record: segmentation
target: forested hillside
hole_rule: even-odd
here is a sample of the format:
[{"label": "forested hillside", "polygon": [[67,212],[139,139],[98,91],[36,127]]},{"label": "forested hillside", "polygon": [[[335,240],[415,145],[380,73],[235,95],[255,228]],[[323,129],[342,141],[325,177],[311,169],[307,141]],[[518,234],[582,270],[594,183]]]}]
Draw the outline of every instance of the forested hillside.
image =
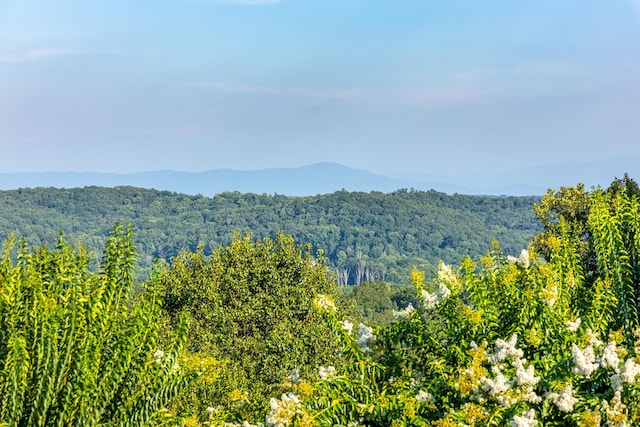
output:
[{"label": "forested hillside", "polygon": [[311,197],[295,197],[233,193],[223,193],[211,198],[129,187],[87,187],[72,189],[36,188],[0,192],[0,235],[15,232],[18,237],[25,237],[29,245],[54,244],[58,237],[58,230],[63,230],[68,241],[79,239],[88,247],[97,251],[104,246],[109,231],[115,222],[131,223],[140,257],[140,271],[144,273],[155,258],[168,259],[183,250],[194,251],[200,243],[207,254],[219,246],[229,244],[235,232],[252,233],[256,239],[275,236],[278,231],[292,235],[297,242],[310,243],[323,250],[340,284],[356,284],[364,281],[383,280],[394,283],[407,283],[412,266],[416,266],[433,275],[439,259],[449,263],[456,262],[466,255],[477,257],[485,253],[493,239],[497,239],[506,253],[518,254],[541,228],[531,206],[540,199],[536,197],[493,197],[452,195],[431,191],[400,190],[392,193],[339,192]]}]

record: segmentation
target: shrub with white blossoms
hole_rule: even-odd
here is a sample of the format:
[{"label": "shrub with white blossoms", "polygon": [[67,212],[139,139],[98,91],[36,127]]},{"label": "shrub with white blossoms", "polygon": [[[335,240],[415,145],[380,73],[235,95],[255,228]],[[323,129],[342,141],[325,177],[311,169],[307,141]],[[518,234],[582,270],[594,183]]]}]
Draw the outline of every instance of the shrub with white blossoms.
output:
[{"label": "shrub with white blossoms", "polygon": [[350,321],[347,319],[346,319],[341,322],[341,323],[344,330],[347,331],[348,334],[352,334],[354,324]]},{"label": "shrub with white blossoms", "polygon": [[614,341],[610,341],[604,349],[602,355],[600,359],[600,366],[604,368],[612,367],[616,373],[620,364],[620,359],[617,352],[617,343]]},{"label": "shrub with white blossoms", "polygon": [[319,294],[314,302],[317,307],[322,311],[336,312],[337,310],[335,303],[331,297],[323,294]]},{"label": "shrub with white blossoms", "polygon": [[432,394],[421,389],[418,392],[415,396],[416,401],[421,402],[433,402],[434,398]]},{"label": "shrub with white blossoms", "polygon": [[437,292],[431,293],[423,289],[421,292],[421,295],[423,304],[426,309],[433,309],[439,304],[446,299],[451,295],[451,291],[445,284],[439,283]]},{"label": "shrub with white blossoms", "polygon": [[622,401],[622,394],[620,390],[617,390],[610,401],[603,400],[602,405],[602,410],[606,416],[607,422],[606,426],[626,427],[630,426],[627,422],[627,418],[626,413],[627,407]]},{"label": "shrub with white blossoms", "polygon": [[439,262],[439,267],[437,275],[438,282],[447,285],[451,285],[457,283],[458,279],[452,267],[442,262]]},{"label": "shrub with white blossoms", "polygon": [[538,426],[538,421],[535,417],[535,412],[532,408],[530,410],[520,415],[515,415],[510,422],[510,426],[515,427],[534,427]]},{"label": "shrub with white blossoms", "polygon": [[415,311],[414,305],[410,303],[403,309],[398,310],[400,311],[393,311],[394,318],[407,318],[411,316],[411,313]]},{"label": "shrub with white blossoms", "polygon": [[375,336],[373,333],[373,328],[363,324],[364,323],[360,323],[357,330],[358,336],[356,340],[356,344],[365,352],[371,352],[372,350],[369,345],[373,341],[375,340]]},{"label": "shrub with white blossoms", "polygon": [[284,427],[292,425],[295,416],[300,413],[300,401],[294,393],[283,393],[280,399],[274,398],[270,398],[270,411],[265,420],[267,426],[280,427]]},{"label": "shrub with white blossoms", "polygon": [[[320,377],[332,379],[313,384],[313,393],[299,403],[317,425],[487,426],[536,427],[545,425],[591,427],[625,427],[640,424],[640,329],[634,331],[638,317],[635,269],[640,257],[628,266],[631,252],[623,250],[626,242],[618,241],[608,247],[620,234],[616,228],[626,220],[624,231],[635,230],[633,239],[640,239],[640,199],[624,199],[626,192],[610,192],[616,201],[602,206],[589,203],[588,233],[561,218],[550,222],[552,226],[538,243],[546,250],[544,259],[524,249],[517,258],[506,256],[497,245],[477,262],[469,258],[463,260],[459,271],[441,262],[432,288],[424,285],[424,273],[413,270],[411,279],[424,307],[409,307],[396,313],[397,321],[377,329],[374,337],[372,328],[340,320],[329,304],[317,304],[325,310],[323,315],[341,342],[341,365],[335,364],[335,373],[328,367],[319,368]],[[285,405],[284,397],[273,402],[273,414]],[[295,404],[291,403],[285,420],[297,417]],[[629,210],[612,221],[607,218],[625,209]]]},{"label": "shrub with white blossoms", "polygon": [[[495,344],[495,351],[486,355],[490,368],[491,375],[480,378],[479,385],[473,392],[474,398],[481,402],[492,400],[504,407],[508,407],[518,402],[538,403],[542,400],[534,391],[541,378],[535,375],[535,367],[523,358],[524,354],[523,350],[516,347],[518,337],[514,333],[509,340],[498,339]],[[513,376],[508,378],[505,374]]]},{"label": "shrub with white blossoms", "polygon": [[517,264],[526,269],[529,268],[530,264],[530,259],[528,250],[524,249],[523,249],[520,254],[517,258],[513,256],[510,255],[507,257],[508,261]]},{"label": "shrub with white blossoms", "polygon": [[579,329],[581,322],[581,320],[579,316],[576,320],[572,321],[571,320],[567,320],[566,323],[567,330],[571,332],[575,332]]},{"label": "shrub with white blossoms", "polygon": [[321,366],[317,369],[319,370],[319,375],[320,379],[325,380],[327,380],[331,378],[335,375],[336,371],[335,367],[333,366],[329,366],[325,367]]},{"label": "shrub with white blossoms", "polygon": [[549,392],[544,396],[551,400],[560,411],[567,413],[571,413],[574,409],[574,405],[578,402],[577,398],[573,396],[573,389],[571,384],[567,384],[563,390],[559,393]]},{"label": "shrub with white blossoms", "polygon": [[437,279],[437,288],[435,292],[431,293],[424,289],[422,283],[417,283],[419,292],[423,305],[426,309],[431,310],[451,296],[451,287],[458,287],[458,279],[452,268],[448,265],[440,261]]},{"label": "shrub with white blossoms", "polygon": [[574,365],[573,368],[574,372],[583,377],[590,377],[598,369],[599,365],[596,359],[593,347],[590,345],[584,349],[580,349],[575,343],[572,343],[572,357]]},{"label": "shrub with white blossoms", "polygon": [[621,380],[626,383],[632,383],[636,381],[636,377],[640,376],[640,365],[631,358],[625,359],[625,361],[620,374]]}]

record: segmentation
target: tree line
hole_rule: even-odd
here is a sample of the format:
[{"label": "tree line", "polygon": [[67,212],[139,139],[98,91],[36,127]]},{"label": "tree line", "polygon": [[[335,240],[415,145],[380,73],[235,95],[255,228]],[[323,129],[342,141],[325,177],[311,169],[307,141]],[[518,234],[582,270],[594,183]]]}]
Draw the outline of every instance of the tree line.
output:
[{"label": "tree line", "polygon": [[99,252],[105,243],[111,226],[116,222],[132,224],[139,254],[138,269],[141,277],[149,272],[155,258],[167,260],[183,251],[196,251],[200,246],[207,255],[221,245],[228,245],[236,232],[251,233],[257,239],[268,237],[275,238],[278,231],[293,236],[297,242],[310,242],[323,253],[339,284],[350,285],[379,280],[397,284],[407,284],[412,266],[418,266],[433,275],[437,269],[434,260],[442,259],[449,264],[465,256],[482,254],[493,240],[499,240],[504,250],[511,253],[518,253],[541,228],[532,208],[540,197],[504,197],[449,195],[434,191],[399,190],[393,193],[340,191],[330,194],[305,197],[288,197],[282,195],[223,193],[212,198],[130,187],[87,187],[70,189],[41,188],[0,191],[0,234],[16,233],[31,245],[54,244],[59,230],[63,230],[68,241],[80,239],[87,248]]}]

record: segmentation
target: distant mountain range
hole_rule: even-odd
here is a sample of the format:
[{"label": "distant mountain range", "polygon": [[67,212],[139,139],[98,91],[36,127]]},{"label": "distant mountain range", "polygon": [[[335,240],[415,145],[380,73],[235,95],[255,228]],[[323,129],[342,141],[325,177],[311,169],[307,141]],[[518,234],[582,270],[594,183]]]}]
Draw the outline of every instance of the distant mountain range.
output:
[{"label": "distant mountain range", "polygon": [[588,189],[599,185],[605,187],[614,179],[627,173],[633,178],[640,178],[640,158],[621,158],[589,163],[575,163],[552,165],[502,173],[450,177],[421,174],[384,176],[334,163],[319,163],[296,168],[280,168],[244,171],[219,169],[202,172],[186,172],[166,170],[123,174],[114,173],[64,172],[0,173],[0,189],[7,190],[29,187],[43,187],[72,188],[90,186],[114,187],[119,186],[131,186],[189,194],[200,194],[208,197],[227,191],[262,194],[279,194],[291,196],[303,196],[332,193],[339,190],[368,192],[372,191],[391,192],[401,188],[421,190],[435,190],[449,194],[490,195],[542,195],[550,188],[556,189],[562,186],[573,186],[582,181]]}]

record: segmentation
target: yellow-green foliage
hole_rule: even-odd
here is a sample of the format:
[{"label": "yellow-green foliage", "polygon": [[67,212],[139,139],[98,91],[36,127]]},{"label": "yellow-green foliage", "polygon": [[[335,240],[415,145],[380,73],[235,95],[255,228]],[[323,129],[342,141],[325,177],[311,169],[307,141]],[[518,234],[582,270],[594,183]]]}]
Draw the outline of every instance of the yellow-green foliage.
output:
[{"label": "yellow-green foliage", "polygon": [[559,215],[545,233],[545,256],[524,249],[518,256],[503,254],[496,244],[479,265],[466,258],[459,269],[441,264],[437,279],[427,284],[419,270],[411,276],[423,306],[399,311],[397,321],[373,331],[342,318],[324,296],[316,306],[341,343],[341,365],[321,368],[322,379],[312,384],[313,396],[303,397],[292,391],[273,401],[266,421],[278,419],[272,425],[313,425],[512,426],[516,427],[551,426],[640,426],[640,330],[638,320],[639,263],[637,251],[640,241],[640,204],[633,191],[593,191],[586,199],[578,192],[564,191],[577,203],[566,210],[580,209],[580,216]]},{"label": "yellow-green foliage", "polygon": [[238,234],[229,246],[221,246],[208,257],[201,251],[194,253],[184,253],[172,260],[172,265],[162,272],[162,282],[166,292],[163,308],[172,320],[184,314],[190,319],[189,351],[213,358],[221,364],[216,376],[209,384],[199,381],[185,393],[193,399],[180,399],[179,404],[183,412],[203,422],[214,408],[216,415],[241,417],[254,412],[265,413],[269,406],[269,396],[283,390],[281,383],[295,368],[306,377],[313,374],[318,364],[335,358],[336,341],[319,314],[312,309],[312,301],[317,293],[335,293],[335,287],[321,253],[313,253],[311,245],[296,244],[291,236],[279,234],[273,239],[254,240],[251,235],[242,236]]},{"label": "yellow-green foliage", "polygon": [[7,240],[0,263],[0,422],[8,426],[141,426],[166,417],[161,410],[184,385],[187,378],[183,376],[177,358],[186,330],[179,331],[177,341],[161,347],[158,339],[160,307],[153,282],[139,301],[133,301],[130,297],[135,256],[130,229],[116,226],[108,241],[100,271],[93,274],[87,270],[88,257],[83,248],[74,249],[61,238],[54,250],[44,247],[30,251],[23,243],[16,249],[13,239]]}]

